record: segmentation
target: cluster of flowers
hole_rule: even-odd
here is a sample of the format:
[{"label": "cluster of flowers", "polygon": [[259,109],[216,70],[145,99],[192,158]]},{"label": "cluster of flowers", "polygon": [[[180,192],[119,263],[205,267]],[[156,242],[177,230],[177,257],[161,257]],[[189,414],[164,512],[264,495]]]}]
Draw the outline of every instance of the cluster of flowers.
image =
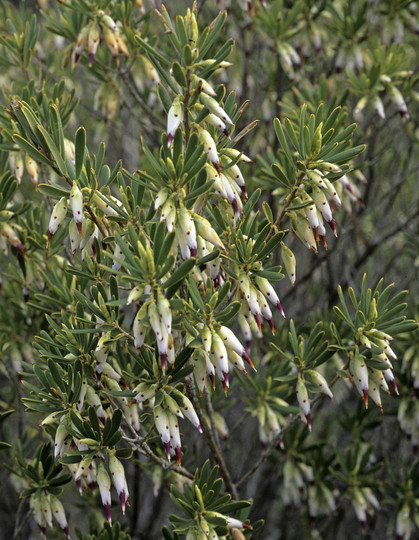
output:
[{"label": "cluster of flowers", "polygon": [[273,287],[267,279],[254,274],[243,272],[238,273],[238,288],[237,295],[241,303],[240,310],[239,323],[246,340],[247,345],[250,345],[252,327],[256,323],[257,328],[256,332],[261,333],[262,317],[268,322],[273,333],[274,330],[273,314],[268,304],[268,300],[273,305],[277,307],[284,318],[285,314],[278,296]]},{"label": "cluster of flowers", "polygon": [[87,49],[89,57],[89,66],[91,66],[100,43],[103,39],[109,49],[117,65],[119,65],[119,54],[120,52],[129,57],[129,53],[127,45],[119,31],[121,24],[115,21],[107,14],[103,10],[98,10],[96,18],[82,28],[78,36],[74,50],[72,60],[72,68],[75,68],[83,51]]},{"label": "cluster of flowers", "polygon": [[217,233],[211,226],[208,220],[183,205],[182,201],[178,201],[178,194],[170,194],[168,189],[164,188],[158,192],[155,202],[155,211],[162,207],[160,221],[164,221],[169,232],[175,230],[177,241],[181,251],[182,258],[196,257],[198,252],[202,257],[202,254],[212,250],[213,246],[225,252],[225,248]]},{"label": "cluster of flowers", "polygon": [[[232,205],[235,215],[239,215],[243,210],[242,200],[246,194],[245,181],[236,161],[251,162],[249,158],[235,149],[229,148],[222,149],[219,155],[215,141],[206,127],[213,126],[229,138],[228,126],[234,125],[232,120],[214,97],[216,93],[208,82],[196,75],[192,75],[192,90],[199,93],[199,103],[194,104],[194,109],[199,113],[204,107],[208,113],[204,119],[206,126],[195,123],[191,124],[197,132],[209,162],[205,166],[208,180],[213,182],[214,190],[221,198],[226,200]],[[168,144],[170,145],[177,129],[183,121],[183,105],[181,96],[176,96],[168,112],[167,125]],[[195,206],[196,212],[200,204],[199,200]]]},{"label": "cluster of flowers", "polygon": [[[277,406],[282,407],[289,407],[288,403],[279,397],[267,395],[265,399],[259,401],[256,409],[252,408],[252,415],[257,417],[259,429],[259,439],[263,448],[266,448],[267,445],[278,438],[281,432],[281,425],[285,425],[285,418],[276,408]],[[282,439],[279,439],[280,446],[283,447],[283,443]],[[269,403],[270,400],[273,403]]]},{"label": "cluster of flowers", "polygon": [[335,221],[332,214],[332,209],[334,204],[340,206],[341,202],[340,198],[333,183],[327,177],[327,173],[337,173],[341,172],[341,168],[332,163],[320,161],[313,163],[313,169],[307,171],[293,201],[294,205],[302,205],[301,209],[288,212],[290,218],[293,231],[300,239],[308,249],[313,249],[317,254],[317,247],[321,238],[324,247],[327,249],[326,234],[326,230],[324,226],[324,221],[326,221],[335,235],[337,236]]},{"label": "cluster of flowers", "polygon": [[[105,460],[103,455],[98,451],[99,460],[97,465],[88,444],[89,440],[75,438],[69,431],[70,426],[73,433],[75,429],[68,416],[61,416],[55,435],[54,446],[54,458],[64,457],[75,448],[80,452],[86,453],[79,463],[66,464],[76,483],[80,493],[89,489],[93,491],[98,487],[100,492],[103,504],[105,508],[108,519],[111,523],[111,481],[104,464]],[[111,478],[119,497],[124,514],[129,495],[123,465],[114,454],[109,453],[109,460],[108,464]],[[105,423],[105,416],[100,399],[90,385],[84,380],[77,409],[81,410],[84,400],[96,408],[97,415],[101,421]],[[40,424],[44,425],[55,422],[58,418],[57,413],[53,413]]]},{"label": "cluster of flowers", "polygon": [[[10,154],[9,161],[10,169],[19,185],[21,182],[25,169],[31,179],[35,189],[37,189],[39,178],[39,165],[30,155],[22,151],[17,151]],[[74,165],[74,158],[75,150],[74,143],[68,139],[64,137],[64,147],[66,156]]]},{"label": "cluster of flowers", "polygon": [[193,360],[194,362],[194,374],[197,385],[202,395],[207,383],[207,376],[210,380],[213,388],[215,388],[215,374],[220,379],[226,394],[229,384],[229,373],[230,367],[234,367],[246,374],[245,361],[254,368],[254,366],[247,352],[232,330],[222,325],[211,324],[205,325],[199,323],[198,328],[203,347],[195,349]]},{"label": "cluster of flowers", "polygon": [[363,399],[367,408],[369,397],[377,404],[382,412],[382,406],[380,392],[381,389],[390,394],[388,383],[390,383],[396,393],[398,394],[397,387],[392,369],[394,369],[389,358],[396,359],[398,358],[390,346],[390,342],[393,338],[385,332],[372,328],[371,330],[359,332],[359,339],[363,346],[372,352],[373,358],[388,365],[388,368],[383,371],[379,370],[368,365],[368,361],[365,356],[359,353],[359,349],[356,349],[350,360],[349,371],[356,387]]},{"label": "cluster of flowers", "polygon": [[156,297],[150,293],[150,289],[148,285],[135,287],[128,297],[127,304],[129,304],[144,294],[151,294],[150,299],[143,303],[137,313],[133,323],[133,330],[134,344],[137,350],[144,344],[147,330],[150,326],[153,331],[157,341],[157,345],[161,361],[163,372],[165,372],[167,360],[173,368],[175,357],[174,343],[172,333],[172,313],[169,301],[166,298],[161,290],[157,290]]},{"label": "cluster of flowers", "polygon": [[[409,119],[409,112],[403,95],[394,83],[394,82],[390,76],[384,74],[380,76],[380,81],[384,88],[387,95],[395,106],[397,111],[403,119]],[[364,96],[358,101],[354,110],[354,114],[355,118],[360,119],[362,116],[362,112],[369,102],[370,103],[378,115],[383,119],[386,117],[384,105],[382,100],[378,93],[371,96]],[[399,78],[404,78],[412,75],[413,71],[400,71],[395,74],[396,81]]]},{"label": "cluster of flowers", "polygon": [[[9,223],[6,221],[0,221],[0,249],[6,257],[8,253],[8,245],[18,249],[24,256],[25,252],[20,239],[17,232],[20,232],[20,227],[16,224],[11,222]],[[1,211],[4,216],[4,212],[7,212],[6,217],[12,217],[12,213],[7,211]]]},{"label": "cluster of flowers", "polygon": [[300,506],[303,500],[307,499],[310,517],[315,518],[322,515],[328,515],[336,509],[336,494],[326,483],[317,481],[314,476],[312,467],[301,461],[291,459],[287,459],[284,465],[283,471],[284,479],[284,489],[282,492],[283,503],[287,506],[291,505]]},{"label": "cluster of flowers", "polygon": [[375,510],[380,509],[380,504],[377,498],[370,487],[362,486],[356,486],[350,489],[351,501],[354,510],[358,520],[360,521],[362,529],[365,531],[366,529],[367,518],[367,514],[373,515]]},{"label": "cluster of flowers", "polygon": [[45,493],[42,489],[39,493],[37,492],[31,495],[29,503],[30,503],[30,508],[43,538],[46,538],[46,526],[53,527],[52,518],[53,517],[69,539],[70,537],[66,515],[62,504],[55,495]]},{"label": "cluster of flowers", "polygon": [[333,395],[324,376],[316,370],[310,369],[304,370],[303,374],[299,373],[297,377],[296,393],[300,411],[300,417],[304,424],[306,424],[311,432],[310,400],[308,394],[307,383],[309,383],[311,389],[314,391],[323,393],[333,400]]}]

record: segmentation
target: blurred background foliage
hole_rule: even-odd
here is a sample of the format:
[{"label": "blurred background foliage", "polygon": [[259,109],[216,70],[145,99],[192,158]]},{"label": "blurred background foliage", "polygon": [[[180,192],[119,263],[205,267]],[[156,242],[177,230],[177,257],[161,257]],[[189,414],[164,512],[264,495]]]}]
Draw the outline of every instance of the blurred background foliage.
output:
[{"label": "blurred background foliage", "polygon": [[[293,288],[286,279],[277,285],[288,319],[293,319],[301,335],[309,336],[318,321],[328,340],[335,341],[329,323],[341,324],[331,308],[339,303],[338,286],[360,290],[364,273],[372,290],[383,275],[386,285],[395,282],[395,293],[408,288],[409,318],[418,320],[419,191],[417,187],[419,130],[419,4],[406,0],[305,0],[227,1],[203,0],[198,2],[199,26],[207,25],[222,8],[229,12],[219,43],[233,37],[235,44],[228,61],[233,65],[216,73],[213,80],[236,94],[236,102],[244,108],[235,132],[248,128],[249,132],[237,141],[237,147],[254,161],[246,166],[246,184],[250,196],[258,186],[264,190],[258,206],[267,200],[275,217],[280,214],[284,191],[269,167],[280,151],[272,119],[290,117],[304,102],[311,113],[324,101],[328,112],[341,106],[348,124],[357,123],[353,144],[366,144],[366,150],[353,161],[342,196],[342,210],[335,209],[338,232],[317,255],[305,249],[297,236],[288,244],[297,258],[297,278]],[[279,364],[280,351],[288,351],[288,321],[280,322],[276,334],[255,345],[262,359],[256,381],[233,382],[227,402],[219,386],[206,405],[218,417],[217,437],[242,499],[254,499],[249,520],[265,519],[264,528],[252,534],[254,539],[348,538],[365,520],[355,501],[362,497],[369,516],[364,538],[396,537],[407,538],[418,534],[419,360],[417,332],[400,334],[394,348],[398,358],[396,378],[400,395],[383,396],[383,414],[373,405],[366,411],[361,402],[350,398],[349,385],[341,379],[334,387],[335,402],[316,401],[313,433],[296,421],[284,432],[282,443],[271,449],[255,420],[259,396],[269,396],[273,385],[291,375],[285,359]],[[89,148],[96,152],[102,140],[106,146],[106,160],[111,168],[120,160],[129,172],[145,167],[140,137],[152,148],[158,147],[167,121],[144,50],[137,46],[132,33],[138,31],[170,59],[173,53],[163,25],[153,9],[161,6],[154,1],[109,0],[62,2],[40,1],[0,2],[0,84],[2,95],[1,119],[10,96],[53,95],[56,85],[65,84],[61,113],[75,108],[64,123],[65,133],[71,140],[80,124],[86,127]],[[39,435],[36,418],[28,426],[21,400],[25,392],[12,368],[14,359],[30,361],[33,337],[47,327],[44,316],[21,301],[25,277],[21,267],[1,257],[3,299],[0,304],[0,344],[2,357],[0,385],[2,411],[15,410],[1,425],[2,440],[18,441],[22,455],[32,455]],[[138,456],[127,466],[132,506],[120,522],[133,539],[161,538],[161,527],[175,508],[166,491],[172,483],[181,490],[186,478]],[[87,7],[109,9],[121,23],[130,57],[121,54],[118,66],[104,43],[100,45],[90,69],[87,53],[72,67],[73,52],[80,31],[92,19]],[[3,538],[35,538],[26,499],[19,499],[20,479],[4,467],[0,474],[5,494],[0,505],[0,531]],[[71,529],[80,528],[86,538],[101,538],[102,519],[97,497],[89,492],[78,500],[74,486],[64,494]],[[26,170],[16,199],[19,204],[35,201],[33,222],[49,203],[35,190]],[[189,426],[183,428],[191,441],[183,458],[192,472],[207,452],[204,441],[193,437]],[[277,383],[273,401],[266,400],[280,416],[288,387]],[[328,380],[345,364],[337,352],[323,371]],[[193,2],[171,1],[165,6],[171,16],[185,11]],[[39,183],[45,183],[52,173],[41,164]],[[7,41],[19,39],[20,55]],[[47,532],[49,538],[61,537],[59,530]],[[2,153],[2,172],[7,166],[7,157]]]}]

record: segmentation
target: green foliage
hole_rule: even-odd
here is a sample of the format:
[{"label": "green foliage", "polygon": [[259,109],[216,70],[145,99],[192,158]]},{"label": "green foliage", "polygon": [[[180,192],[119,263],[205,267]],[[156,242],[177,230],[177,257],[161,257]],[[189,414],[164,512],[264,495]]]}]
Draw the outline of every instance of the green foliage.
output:
[{"label": "green foliage", "polygon": [[[35,10],[4,1],[0,7],[0,63],[2,67],[0,125],[0,348],[1,352],[0,403],[2,479],[21,502],[10,536],[32,537],[33,523],[22,518],[26,502],[43,538],[55,520],[67,538],[77,522],[77,537],[86,540],[241,538],[343,537],[353,533],[353,511],[363,527],[409,539],[418,525],[417,462],[402,432],[419,445],[417,310],[405,289],[417,289],[417,125],[417,33],[413,2],[321,1],[222,2],[174,3],[154,9],[147,0],[41,1]],[[118,511],[114,492],[121,503],[120,523],[111,523]],[[398,434],[388,443],[384,433]]]}]

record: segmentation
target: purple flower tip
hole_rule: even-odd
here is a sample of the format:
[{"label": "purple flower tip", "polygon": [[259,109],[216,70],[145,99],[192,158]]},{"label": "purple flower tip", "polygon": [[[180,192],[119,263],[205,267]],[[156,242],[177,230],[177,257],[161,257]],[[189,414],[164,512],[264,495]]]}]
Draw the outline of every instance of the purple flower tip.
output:
[{"label": "purple flower tip", "polygon": [[111,523],[112,523],[111,510],[111,505],[109,504],[105,504],[104,506],[108,522]]},{"label": "purple flower tip", "polygon": [[125,516],[126,499],[126,495],[124,490],[122,490],[119,495],[122,511]]}]

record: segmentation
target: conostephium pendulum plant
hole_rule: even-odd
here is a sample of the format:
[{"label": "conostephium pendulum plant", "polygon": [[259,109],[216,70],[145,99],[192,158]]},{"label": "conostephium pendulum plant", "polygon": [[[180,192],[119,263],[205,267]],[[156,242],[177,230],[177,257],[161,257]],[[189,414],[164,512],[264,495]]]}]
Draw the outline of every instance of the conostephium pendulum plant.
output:
[{"label": "conostephium pendulum plant", "polygon": [[[293,233],[316,254],[320,244],[327,248],[325,224],[337,235],[333,209],[342,203],[336,186],[351,170],[351,163],[364,147],[350,144],[355,125],[344,127],[345,114],[339,107],[328,112],[323,104],[311,115],[303,105],[292,117],[273,121],[281,152],[268,173],[284,191],[277,220],[266,203],[263,216],[255,208],[262,191],[246,189],[246,167],[253,161],[236,147],[235,130],[241,114],[233,92],[226,96],[224,86],[213,83],[217,72],[228,67],[231,40],[212,52],[226,15],[219,15],[210,27],[199,33],[195,9],[178,18],[175,27],[163,5],[159,13],[178,60],[170,61],[139,32],[125,45],[122,26],[106,13],[97,10],[71,47],[74,68],[87,49],[89,66],[93,68],[99,45],[105,41],[115,62],[119,63],[119,51],[130,57],[123,47],[138,46],[145,75],[152,81],[168,122],[157,153],[143,141],[142,168],[131,175],[119,162],[112,171],[104,162],[104,150],[92,157],[86,147],[86,131],[80,126],[72,144],[63,136],[62,105],[48,104],[48,122],[42,108],[13,97],[8,112],[12,120],[9,140],[27,154],[26,167],[39,191],[55,201],[44,237],[45,248],[52,251],[67,236],[68,262],[61,262],[60,272],[71,292],[47,319],[52,334],[42,334],[37,341],[37,370],[27,363],[26,371],[37,378],[42,390],[24,380],[31,395],[24,400],[28,409],[45,414],[41,424],[54,442],[54,456],[82,491],[97,488],[110,523],[113,484],[124,512],[130,498],[122,460],[131,456],[131,448],[116,448],[124,432],[127,444],[147,443],[156,431],[162,443],[153,444],[154,457],[161,464],[173,459],[180,468],[182,456],[181,420],[186,418],[201,433],[203,421],[194,395],[185,395],[191,374],[201,395],[220,381],[227,396],[232,371],[246,381],[246,365],[256,369],[250,355],[253,337],[263,338],[263,330],[275,334],[274,307],[286,317],[274,282],[284,277],[273,255],[278,253],[292,285],[296,282],[296,258],[284,241],[288,231],[279,229],[287,217]],[[275,388],[256,388],[257,398],[251,412],[258,420],[263,444],[275,442],[290,408],[286,399],[295,398],[302,421],[311,429],[310,395],[321,392],[333,399],[333,393],[317,366],[331,355],[319,326],[307,338],[298,337],[292,322],[290,334],[294,372],[284,374],[295,386],[291,396],[275,395]],[[391,334],[384,304],[380,305],[377,292],[364,319],[356,320],[354,343],[347,366],[348,376],[360,391],[367,405],[368,396],[378,401],[377,385],[385,389],[384,379],[393,384]],[[68,527],[57,496],[43,487],[32,487],[31,507],[43,535],[54,514],[68,536]],[[209,536],[220,519],[228,529],[241,529],[247,525],[223,512],[207,508],[204,495],[196,488],[190,498],[202,508],[190,535]],[[12,246],[28,259],[19,237],[24,232],[15,222],[0,221],[2,250]],[[37,184],[36,162],[52,169],[66,184]],[[22,173],[22,154],[15,154],[14,167],[16,178]],[[235,322],[243,334],[243,341],[236,333]],[[189,513],[196,520],[194,503]],[[86,278],[95,284],[87,288]]]}]

